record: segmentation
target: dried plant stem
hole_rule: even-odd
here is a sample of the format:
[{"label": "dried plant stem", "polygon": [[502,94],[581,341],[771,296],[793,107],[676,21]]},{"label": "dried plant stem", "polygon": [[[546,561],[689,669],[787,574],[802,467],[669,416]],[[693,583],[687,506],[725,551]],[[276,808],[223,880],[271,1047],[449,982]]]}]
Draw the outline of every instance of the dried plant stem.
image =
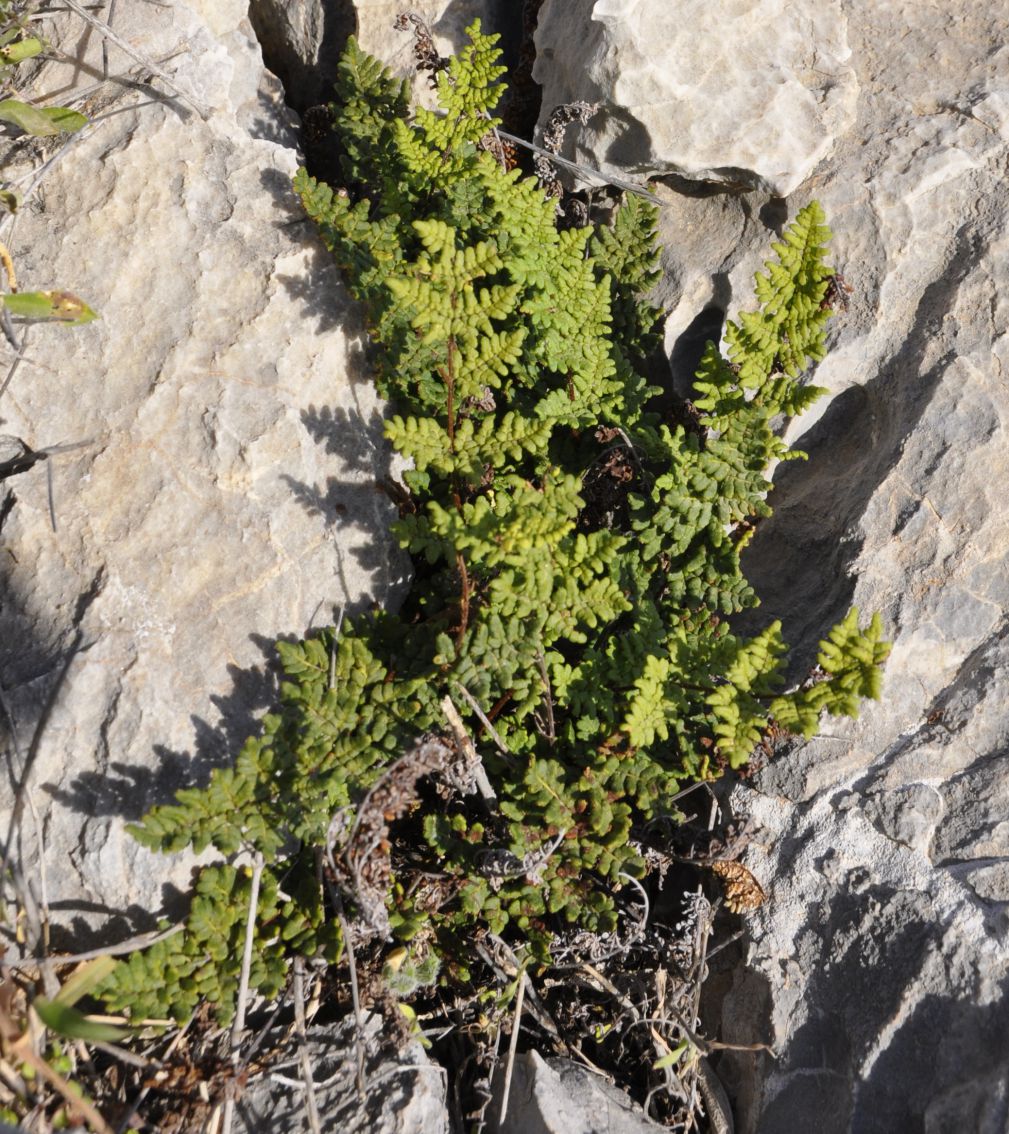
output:
[{"label": "dried plant stem", "polygon": [[112,30],[107,23],[91,15],[83,5],[76,0],[61,0],[64,4],[86,22],[93,27],[106,39],[110,41],[164,82],[177,97],[191,106],[204,120],[210,116],[210,109],[180,88],[171,77],[151,60],[141,54],[122,37]]},{"label": "dried plant stem", "polygon": [[466,687],[455,681],[455,686],[473,710],[496,745],[502,755],[510,755],[509,751],[492,723],[479,704]]},{"label": "dried plant stem", "polygon": [[32,1067],[36,1073],[55,1089],[66,1102],[71,1111],[79,1111],[95,1134],[114,1134],[114,1132],[94,1106],[85,1098],[74,1091],[70,1083],[56,1072],[42,1057],[35,1053],[30,1028],[17,1040],[8,1046],[8,1052],[16,1061],[20,1060]]},{"label": "dried plant stem", "polygon": [[302,1080],[309,1126],[312,1134],[321,1134],[321,1126],[315,1092],[311,1063],[308,1047],[304,995],[304,958],[298,955],[293,962],[293,992],[296,1024]]},{"label": "dried plant stem", "polygon": [[465,757],[468,765],[472,769],[478,790],[483,798],[489,802],[496,802],[496,794],[487,776],[480,757],[467,732],[460,715],[450,697],[446,695],[441,702],[441,707],[448,723],[457,747]]},{"label": "dried plant stem", "polygon": [[537,661],[544,691],[547,716],[547,738],[552,745],[556,742],[556,734],[551,687],[548,672],[542,650],[537,652]]},{"label": "dried plant stem", "polygon": [[[109,75],[108,40],[103,37],[102,46],[103,74],[103,78],[107,79]],[[116,0],[108,0],[108,5],[105,23],[110,29],[114,18],[116,4]]]},{"label": "dried plant stem", "polygon": [[339,922],[344,945],[347,954],[349,977],[355,1023],[356,1085],[359,1097],[363,1100],[366,1096],[365,1041],[364,1016],[361,1004],[356,962],[349,922],[345,915],[343,900],[338,887],[332,880],[340,876],[333,853],[332,825],[324,851],[331,873],[325,879],[328,892]]},{"label": "dried plant stem", "polygon": [[[74,965],[103,956],[113,956],[131,953],[148,947],[172,936],[184,928],[184,922],[178,922],[167,929],[156,933],[139,935],[117,944],[76,954],[54,956],[48,959],[58,966]],[[19,960],[5,960],[5,964],[11,969],[22,969],[37,968],[45,958],[27,957]]]},{"label": "dried plant stem", "polygon": [[499,1124],[503,1125],[507,1112],[512,1078],[523,1009],[527,978],[524,968],[519,973],[514,1017],[505,1068]]},{"label": "dried plant stem", "polygon": [[0,264],[7,276],[9,290],[13,293],[18,291],[17,279],[12,257],[6,245],[0,242]]},{"label": "dried plant stem", "polygon": [[333,637],[330,648],[328,677],[327,680],[327,691],[333,691],[336,687],[336,667],[339,643],[344,617],[344,609],[342,606],[339,611],[337,622],[333,632]]},{"label": "dried plant stem", "polygon": [[[230,1051],[232,1063],[237,1066],[240,1060],[241,1042],[245,1026],[246,1004],[252,960],[253,942],[257,915],[259,894],[264,863],[262,854],[257,852],[253,863],[247,921],[235,1015],[230,1035]],[[228,1098],[225,1103],[222,1126],[225,1134],[230,1134],[234,1112],[234,1099]]]}]

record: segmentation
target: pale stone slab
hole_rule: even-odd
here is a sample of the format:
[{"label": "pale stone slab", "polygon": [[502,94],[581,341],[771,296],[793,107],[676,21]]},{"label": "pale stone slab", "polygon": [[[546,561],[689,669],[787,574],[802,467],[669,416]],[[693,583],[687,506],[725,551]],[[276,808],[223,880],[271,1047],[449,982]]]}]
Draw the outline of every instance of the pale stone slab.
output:
[{"label": "pale stone slab", "polygon": [[[24,288],[61,286],[78,292],[102,319],[84,328],[34,327],[23,363],[0,402],[0,429],[35,447],[84,440],[86,447],[51,460],[57,530],[50,528],[45,464],[0,485],[18,497],[0,532],[0,683],[16,728],[16,747],[0,713],[0,745],[16,776],[77,633],[80,641],[56,697],[30,776],[31,804],[22,814],[21,862],[60,922],[129,909],[147,921],[161,906],[166,884],[188,885],[190,859],[149,855],[126,834],[124,825],[189,782],[205,783],[210,765],[230,761],[274,695],[274,680],[264,669],[275,638],[333,621],[336,608],[360,609],[388,591],[404,571],[386,536],[393,509],[375,486],[390,468],[378,403],[363,362],[363,329],[289,185],[298,160],[278,87],[265,71],[242,5],[215,8],[211,28],[187,4],[119,6],[116,28],[135,48],[158,60],[185,46],[169,65],[178,87],[213,108],[206,122],[182,103],[111,84],[94,104],[94,123],[66,152],[6,233]],[[100,39],[68,20],[64,50],[79,62],[42,70],[34,90],[66,97],[101,78]],[[114,75],[135,65],[113,46],[109,64]]]},{"label": "pale stone slab", "polygon": [[850,62],[844,7],[836,0],[728,0],[713,4],[705,0],[594,0],[545,0],[536,34],[537,58],[534,75],[543,88],[542,123],[555,105],[580,100],[601,105],[588,125],[570,129],[570,157],[608,173],[631,172],[648,177],[668,174],[787,196],[830,154],[835,142],[852,124],[858,88]]}]

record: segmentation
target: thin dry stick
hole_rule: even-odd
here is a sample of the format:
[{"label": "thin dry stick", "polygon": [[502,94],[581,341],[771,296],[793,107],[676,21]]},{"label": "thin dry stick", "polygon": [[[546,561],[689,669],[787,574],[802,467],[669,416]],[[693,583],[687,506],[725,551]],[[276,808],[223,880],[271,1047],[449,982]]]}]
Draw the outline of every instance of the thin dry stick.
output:
[{"label": "thin dry stick", "polygon": [[551,687],[543,653],[541,649],[537,653],[538,666],[544,688],[548,727],[547,738],[551,744],[555,743],[556,737]]},{"label": "thin dry stick", "polygon": [[523,968],[519,975],[519,981],[516,998],[515,1012],[505,1069],[499,1124],[503,1125],[506,1118],[518,1039],[520,1030],[527,976]]},{"label": "thin dry stick", "polygon": [[636,1005],[609,980],[605,975],[589,962],[582,962],[580,968],[587,973],[606,991],[616,998],[632,1017],[632,1026],[643,1024],[649,1025],[654,1022],[665,1022],[665,1019],[644,1017]]},{"label": "thin dry stick", "polygon": [[115,1134],[111,1128],[92,1104],[82,1096],[40,1056],[36,1054],[32,1043],[30,1030],[26,1030],[20,1038],[8,1045],[8,1051],[15,1060],[20,1060],[30,1065],[35,1071],[42,1078],[61,1095],[71,1110],[79,1111],[96,1134]]},{"label": "thin dry stick", "polygon": [[[445,1068],[430,1063],[426,1064],[415,1064],[401,1063],[373,1077],[369,1082],[373,1087],[395,1075],[410,1072],[432,1072],[444,1078],[446,1074]],[[303,1088],[304,1084],[302,1080],[285,1075],[275,1068],[271,1068],[269,1076],[271,1082],[277,1083],[295,1089]],[[326,1089],[343,1080],[343,1073],[341,1069],[325,1079],[315,1084],[318,1089]],[[277,1067],[285,1067],[288,1063],[279,1063]],[[4,1134],[1,1127],[0,1134]]]},{"label": "thin dry stick", "polygon": [[[355,955],[352,942],[350,926],[344,912],[343,901],[337,886],[327,876],[326,883],[340,925],[347,954],[349,975],[355,1022],[356,1076],[356,1084],[359,1096],[363,1100],[366,1096],[364,1015],[361,1005]],[[327,837],[325,853],[334,879],[339,876],[333,855],[331,837]]]},{"label": "thin dry stick", "polygon": [[334,691],[336,684],[336,667],[338,646],[344,617],[344,608],[341,607],[339,611],[338,620],[333,632],[333,637],[330,650],[328,679],[327,690]]},{"label": "thin dry stick", "polygon": [[[245,1025],[246,1002],[252,961],[253,939],[258,911],[258,900],[264,861],[261,853],[257,852],[254,860],[250,888],[249,910],[247,917],[246,929],[235,1016],[230,1037],[230,1051],[232,1063],[237,1067],[240,1061],[241,1040]],[[229,1097],[225,1103],[223,1119],[224,1134],[230,1134],[234,1112],[234,1099]]]},{"label": "thin dry stick", "polygon": [[[156,97],[153,101],[158,104],[164,104],[165,95],[152,87],[150,80],[155,77],[144,69],[143,65],[134,65],[129,70],[109,75],[95,82],[82,87],[75,88],[72,93],[65,97],[57,94],[41,94],[36,101],[39,105],[45,105],[50,98],[56,98],[61,105],[72,107],[83,103],[96,93],[102,91],[111,82],[127,88],[149,92],[153,91]],[[158,58],[157,63],[161,65],[171,62],[187,52],[188,48],[181,48],[168,53]],[[53,48],[51,54],[56,58],[72,64],[76,62],[76,57]],[[89,117],[89,122],[93,124],[107,117],[107,113],[99,113]],[[149,103],[135,103],[134,108]]]},{"label": "thin dry stick", "polygon": [[638,921],[638,925],[632,935],[623,942],[623,948],[627,950],[643,934],[650,916],[650,901],[647,893],[639,881],[630,875],[621,871],[617,877],[629,884],[638,891],[643,903],[643,912]]},{"label": "thin dry stick", "polygon": [[115,956],[134,952],[166,939],[181,931],[185,925],[181,921],[165,930],[151,934],[139,935],[118,944],[71,955],[58,955],[47,958],[29,957],[18,960],[5,960],[5,964],[12,969],[26,969],[38,967],[45,958],[58,966],[74,965],[103,956]]},{"label": "thin dry stick", "polygon": [[312,1134],[321,1134],[321,1127],[308,1048],[304,996],[304,959],[299,955],[294,959],[293,974],[293,992],[301,1071],[309,1126]]},{"label": "thin dry stick", "polygon": [[230,1046],[232,1061],[237,1062],[240,1051],[242,1035],[245,1025],[246,1001],[252,962],[253,940],[258,910],[258,901],[264,862],[262,853],[257,852],[254,860],[251,878],[249,904],[235,1018],[231,1029]]},{"label": "thin dry stick", "polygon": [[[735,1044],[705,1039],[693,1031],[681,1015],[673,1008],[667,1007],[668,1016],[672,1017],[690,1043],[703,1054],[710,1054],[717,1051],[726,1050],[745,1052],[756,1052],[763,1051],[773,1054],[773,1048],[765,1043],[745,1044]],[[645,1017],[638,1014],[629,1026],[648,1025],[663,1023],[668,1025],[669,1021],[668,1017]],[[624,1000],[625,1004],[632,1008],[629,1001]],[[585,963],[584,968],[588,969],[592,967]]]},{"label": "thin dry stick", "polygon": [[[551,1016],[537,994],[534,985],[527,981],[526,991],[530,1004],[530,1011],[540,1026],[551,1036],[555,1043],[566,1051],[567,1046]],[[508,961],[516,974],[522,967],[512,948],[500,937],[492,934],[490,939]],[[513,975],[495,960],[492,953],[483,942],[477,942],[476,947],[479,954],[492,968],[506,979]]]},{"label": "thin dry stick", "polygon": [[493,740],[502,755],[511,755],[499,734],[476,700],[470,693],[466,687],[457,681],[454,685],[473,710]]},{"label": "thin dry stick", "polygon": [[104,22],[91,15],[77,0],[61,0],[64,4],[94,28],[105,38],[109,40],[163,81],[176,96],[193,107],[204,120],[210,116],[211,110],[180,88],[171,77],[151,60],[141,54],[122,37],[115,32]]},{"label": "thin dry stick", "polygon": [[11,318],[9,309],[5,303],[0,308],[0,324],[2,324],[2,332],[7,342],[20,354],[23,349],[23,344],[18,342],[13,322]]},{"label": "thin dry stick", "polygon": [[[42,921],[32,886],[24,876],[19,861],[13,858],[8,867],[11,882],[20,914],[24,922],[22,936],[35,942],[39,945],[45,945],[42,929]],[[40,973],[45,974],[45,961],[40,967]]]},{"label": "thin dry stick", "polygon": [[[107,81],[109,74],[108,41],[103,37],[102,46],[103,78]],[[105,22],[107,26],[111,27],[113,21],[116,3],[116,0],[109,0],[107,13]]]},{"label": "thin dry stick", "polygon": [[6,245],[0,242],[0,264],[7,275],[9,288],[10,292],[14,293],[18,292],[17,279],[12,257]]},{"label": "thin dry stick", "polygon": [[484,769],[482,762],[455,706],[450,697],[446,695],[441,702],[441,707],[450,727],[457,746],[465,756],[473,771],[474,779],[482,797],[489,802],[495,802],[497,798]]},{"label": "thin dry stick", "polygon": [[[17,353],[9,369],[6,377],[0,386],[0,398],[2,398],[10,384],[20,364],[25,357],[24,351],[27,343],[27,339],[30,327],[26,326],[23,331],[21,341],[16,347]],[[9,313],[7,313],[9,322]],[[3,309],[5,313],[7,309]]]},{"label": "thin dry stick", "polygon": [[734,933],[726,940],[722,942],[714,948],[708,951],[708,960],[712,958],[724,949],[733,944],[743,936],[743,931],[739,930]]},{"label": "thin dry stick", "polygon": [[612,174],[603,172],[594,168],[568,160],[537,145],[499,129],[500,137],[525,148],[579,175],[583,181],[596,179],[642,197],[659,207],[663,204],[662,200],[638,182],[620,178]]},{"label": "thin dry stick", "polygon": [[47,461],[46,463],[47,497],[49,516],[52,530],[54,534],[57,532],[57,526],[55,510],[53,478],[52,463]]},{"label": "thin dry stick", "polygon": [[[695,931],[695,946],[694,951],[696,962],[694,969],[694,983],[690,1022],[692,1028],[699,1017],[699,1005],[705,974],[707,947],[711,928],[711,918],[710,907],[706,906],[707,914],[698,919]],[[690,1094],[687,1105],[687,1118],[684,1134],[688,1134],[692,1127],[696,1124],[699,1083],[699,1074],[698,1067],[703,1055],[699,1054],[695,1064],[695,1072],[690,1083]],[[702,893],[699,885],[698,894]]]}]

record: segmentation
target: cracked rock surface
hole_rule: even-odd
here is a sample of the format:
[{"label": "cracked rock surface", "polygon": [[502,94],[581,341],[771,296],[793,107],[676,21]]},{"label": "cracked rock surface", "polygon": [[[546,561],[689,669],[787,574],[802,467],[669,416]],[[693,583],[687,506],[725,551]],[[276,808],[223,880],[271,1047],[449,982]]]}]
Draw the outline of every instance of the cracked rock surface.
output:
[{"label": "cracked rock surface", "polygon": [[645,0],[629,4],[624,0],[545,0],[536,34],[537,60],[533,75],[543,86],[543,119],[554,106],[578,100],[600,104],[600,113],[572,134],[574,159],[609,173],[670,174],[786,196],[798,187],[851,124],[858,88],[851,64],[844,7],[838,0],[727,0],[681,0],[674,4]]},{"label": "cracked rock surface", "polygon": [[[1009,832],[1006,766],[1009,639],[1009,500],[1002,486],[1009,422],[1009,244],[1007,240],[1009,137],[1009,56],[995,16],[981,5],[959,5],[947,31],[948,10],[885,3],[845,7],[850,58],[859,93],[854,123],[786,205],[790,216],[811,196],[821,200],[835,234],[833,257],[850,287],[829,354],[814,378],[831,394],[788,433],[811,458],[778,469],[774,516],[757,534],[745,568],[765,601],[748,625],[779,617],[802,662],[812,662],[817,638],[851,606],[881,611],[894,648],[885,673],[883,698],[855,722],[824,721],[823,736],[782,755],[734,798],[760,829],[746,860],[768,892],[768,903],[749,919],[748,963],[721,1009],[726,1042],[771,1041],[776,1057],[729,1054],[720,1068],[736,1091],[737,1131],[752,1134],[1005,1130],[1009,1121]],[[742,294],[756,263],[750,234],[775,223],[777,203],[756,198],[729,213],[745,247],[718,248],[707,280],[678,263],[688,302],[673,319],[682,325],[698,310]]]},{"label": "cracked rock surface", "polygon": [[[853,605],[882,612],[893,646],[882,699],[855,722],[826,721],[822,738],[784,751],[733,800],[759,827],[745,859],[769,897],[748,919],[748,951],[721,1005],[721,1041],[772,1044],[775,1054],[723,1053],[716,1067],[732,1091],[740,1134],[1003,1131],[1009,1126],[1009,791],[1005,774],[1009,635],[1009,496],[1003,488],[1009,405],[1009,189],[1009,56],[1000,9],[983,4],[749,5],[717,0],[670,28],[668,4],[544,1],[539,27],[562,29],[537,73],[567,98],[606,96],[616,122],[573,137],[576,155],[638,176],[672,173],[660,220],[671,381],[684,387],[702,341],[752,297],[752,280],[770,241],[812,196],[822,201],[835,235],[831,256],[847,280],[828,355],[815,377],[830,393],[787,433],[810,457],[777,470],[773,518],[758,529],[745,568],[764,600],[746,629],[780,618],[801,679],[823,633]],[[0,403],[0,429],[36,447],[93,438],[93,447],[52,461],[58,531],[49,528],[45,463],[3,484],[19,497],[3,521],[0,669],[23,757],[78,627],[83,638],[55,702],[31,780],[38,812],[22,828],[50,848],[49,902],[67,918],[113,909],[157,909],[163,884],[186,885],[189,862],[147,855],[125,836],[122,825],[231,754],[270,693],[259,643],[386,592],[394,580],[383,541],[390,512],[369,487],[386,467],[375,404],[356,351],[361,335],[326,256],[293,223],[298,213],[285,188],[296,161],[284,113],[238,10],[181,4],[127,8],[137,46],[160,59],[187,37],[176,77],[217,111],[209,120],[123,93],[116,115],[73,147],[46,182],[45,211],[21,215],[12,248],[26,286],[66,285],[102,312],[102,322],[78,330],[35,328],[24,365]],[[637,86],[672,114],[668,81],[689,98],[705,89],[670,140],[692,150],[659,153],[660,124],[642,133]],[[409,41],[376,24],[370,50],[408,52]],[[708,57],[726,59],[717,88],[703,87]],[[444,4],[424,7],[440,38]],[[599,15],[589,35],[573,21]],[[781,78],[778,104],[766,76]]]},{"label": "cracked rock surface", "polygon": [[[46,701],[56,697],[29,778],[32,797],[21,819],[21,860],[32,867],[58,924],[102,924],[109,913],[135,913],[134,928],[146,928],[173,888],[188,886],[191,858],[150,855],[127,836],[124,825],[190,782],[205,783],[209,766],[231,760],[273,696],[272,640],[332,621],[334,608],[358,609],[390,590],[402,569],[387,541],[392,507],[374,488],[389,466],[376,398],[360,357],[364,336],[327,255],[304,220],[289,185],[299,159],[277,82],[265,70],[242,4],[121,5],[115,27],[138,51],[167,63],[176,83],[212,109],[205,121],[183,103],[111,82],[92,97],[93,121],[42,182],[44,197],[25,206],[6,233],[23,288],[62,286],[83,296],[102,318],[84,328],[33,327],[22,363],[0,402],[0,430],[38,448],[60,442],[90,442],[0,483],[0,503],[13,492],[0,536],[0,680],[10,717],[0,713],[0,744],[15,768],[22,766]],[[57,92],[64,98],[101,77],[101,41],[68,20],[63,48],[79,65],[47,65],[27,94]],[[135,62],[110,44],[110,73],[128,73]],[[46,473],[52,471],[57,531],[50,526]],[[38,167],[38,153],[24,153],[24,169]],[[80,639],[58,688],[76,633]]]},{"label": "cracked rock surface", "polygon": [[[764,602],[739,628],[754,631],[781,617],[799,680],[815,660],[817,639],[852,606],[881,611],[894,648],[886,669],[883,698],[854,722],[825,721],[821,738],[786,750],[733,799],[758,828],[746,860],[769,895],[765,906],[747,917],[750,944],[721,1010],[723,1041],[770,1042],[775,1054],[725,1053],[717,1066],[735,1099],[736,1129],[744,1134],[1003,1131],[1009,1126],[1009,791],[1005,774],[1009,637],[1009,500],[1002,487],[1009,422],[1009,244],[1005,219],[1009,212],[1009,57],[998,17],[984,5],[828,4],[796,7],[768,24],[769,7],[718,2],[691,16],[691,5],[544,2],[537,39],[545,108],[573,97],[599,99],[606,109],[584,129],[571,127],[569,154],[595,165],[667,178],[660,227],[671,380],[684,392],[704,341],[752,297],[752,278],[776,233],[810,198],[820,199],[835,235],[831,257],[845,277],[830,352],[815,376],[830,393],[787,433],[810,457],[777,469],[773,518],[759,528],[744,565]],[[823,87],[818,120],[785,108],[790,82]],[[779,43],[761,48],[769,27],[785,29]],[[722,91],[706,85],[717,62]]]}]

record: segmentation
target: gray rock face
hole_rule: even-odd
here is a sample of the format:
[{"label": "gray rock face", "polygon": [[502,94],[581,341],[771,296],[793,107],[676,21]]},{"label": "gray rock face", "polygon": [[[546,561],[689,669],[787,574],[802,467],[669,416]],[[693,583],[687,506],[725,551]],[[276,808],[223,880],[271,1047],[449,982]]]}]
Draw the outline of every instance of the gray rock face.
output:
[{"label": "gray rock face", "polygon": [[[771,1041],[777,1057],[726,1055],[720,1069],[737,1093],[737,1129],[745,1133],[1003,1130],[1009,1122],[1009,950],[1006,946],[1009,839],[1005,777],[1009,502],[1001,489],[1009,400],[1005,377],[1009,338],[1006,160],[1009,155],[1009,60],[992,14],[979,5],[958,9],[955,35],[941,34],[932,10],[884,3],[849,11],[847,36],[859,92],[856,123],[787,206],[790,215],[812,195],[822,200],[835,234],[834,258],[852,288],[829,355],[815,376],[833,395],[788,432],[811,457],[778,470],[774,515],[755,540],[746,566],[765,602],[749,625],[780,617],[803,662],[813,661],[816,638],[851,605],[881,611],[894,646],[881,701],[854,723],[826,721],[822,738],[783,755],[734,797],[737,808],[760,828],[746,861],[768,892],[768,903],[751,918],[748,964],[722,1008],[724,1041]],[[785,210],[756,196],[751,201],[678,201],[663,222],[671,242],[677,218],[687,239],[669,258],[682,298],[671,322],[671,342],[702,308],[732,306],[744,295],[768,226],[780,224]],[[719,208],[726,214],[723,237],[694,238],[690,222],[708,224]],[[699,249],[709,253],[707,278],[686,266]]]},{"label": "gray rock face", "polygon": [[[313,1093],[321,1130],[326,1134],[449,1134],[450,1125],[445,1099],[445,1071],[431,1060],[421,1043],[413,1041],[392,1057],[380,1016],[370,1015],[365,1022],[365,1099],[359,1097],[356,1083],[357,1067],[355,1031],[352,1019],[309,1028],[306,1044],[313,1078]],[[267,1076],[255,1082],[236,1105],[236,1129],[251,1134],[274,1134],[278,1131],[308,1130],[305,1093],[296,1051],[292,1046],[291,1057],[285,1061],[283,1077]]]},{"label": "gray rock face", "polygon": [[353,6],[348,0],[250,0],[249,18],[261,47],[267,65],[282,82],[286,101],[300,112],[309,107],[329,100],[339,58],[348,37],[355,29]]},{"label": "gray rock face", "polygon": [[[721,1012],[725,1042],[772,1042],[776,1057],[726,1053],[718,1066],[735,1097],[738,1131],[749,1133],[1005,1130],[1009,1124],[1008,790],[1005,786],[1009,503],[1001,486],[1009,408],[1009,251],[1005,171],[1009,150],[1009,56],[994,13],[978,4],[939,13],[923,5],[817,6],[822,21],[753,60],[733,31],[738,5],[706,5],[703,23],[675,14],[685,40],[674,68],[656,63],[679,34],[669,4],[573,5],[547,0],[541,14],[537,73],[548,86],[543,105],[573,97],[601,98],[609,110],[576,135],[575,156],[644,173],[678,172],[660,220],[672,381],[685,388],[700,344],[752,295],[752,278],[772,236],[812,196],[822,201],[835,234],[833,258],[847,282],[830,354],[815,376],[832,394],[787,431],[811,459],[778,469],[772,519],[760,528],[745,565],[765,602],[744,624],[752,631],[778,616],[797,651],[796,678],[815,658],[816,640],[851,605],[882,612],[894,644],[882,700],[854,723],[826,721],[822,738],[784,753],[733,799],[759,829],[746,861],[768,892],[767,904],[747,919],[752,942]],[[764,77],[784,74],[803,50],[811,60],[823,47],[836,97],[820,136],[797,109],[805,150],[741,126],[751,105],[781,123]],[[726,168],[745,171],[739,182],[793,194],[786,204],[762,192],[714,196],[705,181]],[[720,60],[724,98],[705,85],[704,59]],[[752,46],[763,43],[757,16],[742,26]]]},{"label": "gray rock face", "polygon": [[714,4],[696,0],[674,3],[617,0],[545,0],[536,34],[537,58],[534,75],[543,88],[543,120],[554,106],[577,100],[600,103],[600,110],[587,125],[571,130],[574,159],[609,173],[628,171],[649,176],[669,174],[788,196],[814,169],[852,123],[858,85],[850,65],[844,6],[837,0],[729,0]]},{"label": "gray rock face", "polygon": [[[44,207],[28,203],[5,233],[24,288],[61,286],[81,294],[102,316],[88,327],[32,327],[22,364],[0,401],[0,430],[37,449],[60,442],[88,441],[84,448],[51,458],[57,531],[50,528],[45,463],[0,484],[17,495],[0,532],[0,677],[7,712],[0,712],[0,749],[18,775],[47,700],[56,697],[28,780],[31,795],[21,819],[21,860],[59,922],[114,911],[156,912],[168,885],[187,886],[191,859],[150,855],[130,839],[123,826],[188,782],[204,782],[210,765],[231,759],[274,693],[265,666],[274,638],[333,620],[333,608],[359,609],[387,591],[403,569],[386,542],[391,506],[374,487],[388,468],[378,405],[361,360],[363,335],[327,256],[305,222],[289,183],[298,162],[277,84],[265,71],[242,5],[208,4],[206,14],[180,4],[119,6],[116,29],[139,50],[157,60],[188,44],[172,63],[176,84],[213,109],[205,122],[185,105],[113,83],[91,96],[95,123],[74,142],[43,181]],[[68,21],[64,50],[81,55],[81,66],[46,66],[27,95],[57,92],[62,100],[101,71],[100,40]],[[116,47],[109,47],[113,75],[135,66]],[[20,168],[29,173],[42,159],[29,149]]]},{"label": "gray rock face", "polygon": [[547,1062],[534,1050],[516,1058],[504,1121],[498,1121],[503,1097],[503,1077],[500,1073],[495,1082],[496,1093],[488,1112],[491,1134],[648,1134],[665,1128],[650,1121],[632,1105],[626,1095],[570,1060],[554,1059]]},{"label": "gray rock face", "polygon": [[419,76],[415,69],[414,36],[411,31],[397,31],[394,26],[397,15],[409,11],[419,16],[430,31],[437,51],[444,56],[454,55],[469,42],[465,32],[475,19],[480,19],[484,34],[496,33],[502,36],[501,46],[509,60],[517,51],[521,30],[521,6],[513,0],[420,0],[416,3],[404,4],[398,0],[354,0],[357,23],[357,38],[362,49],[382,60],[396,74],[411,79],[413,100],[427,106],[437,105],[427,73]]},{"label": "gray rock face", "polygon": [[[854,723],[827,721],[822,738],[783,754],[734,798],[760,827],[747,859],[769,899],[749,920],[748,956],[721,1008],[724,1042],[773,1044],[776,1057],[726,1052],[718,1069],[732,1088],[743,1134],[1003,1131],[1009,1122],[1009,825],[1006,781],[1009,497],[1002,487],[1009,408],[1009,189],[1009,54],[997,5],[794,5],[733,27],[744,7],[723,0],[680,22],[687,37],[710,31],[695,57],[681,41],[674,78],[722,59],[721,90],[705,87],[678,131],[693,148],[662,154],[640,104],[607,96],[620,137],[577,139],[576,156],[626,172],[677,172],[660,221],[672,380],[685,382],[698,344],[748,297],[769,240],[810,197],[821,199],[836,235],[833,257],[851,289],[816,380],[832,394],[788,432],[811,457],[778,470],[774,508],[748,552],[747,570],[765,600],[750,627],[781,617],[801,676],[822,633],[852,605],[882,612],[894,644],[882,700]],[[359,334],[330,269],[285,193],[294,158],[276,91],[265,79],[240,13],[208,2],[202,18],[193,6],[135,6],[122,30],[158,58],[186,37],[191,51],[174,62],[180,82],[217,109],[207,123],[167,105],[128,108],[75,145],[47,179],[45,213],[23,212],[11,242],[25,285],[72,287],[102,312],[102,322],[76,331],[39,327],[0,409],[0,430],[37,448],[78,438],[94,445],[53,461],[58,532],[49,530],[44,464],[7,482],[19,499],[2,523],[0,673],[23,755],[79,626],[84,638],[57,696],[30,781],[41,827],[26,813],[24,862],[43,862],[33,839],[45,832],[51,904],[156,908],[162,882],[184,883],[188,864],[146,855],[124,836],[122,823],[228,754],[268,695],[254,634],[268,639],[388,589],[383,503],[369,487],[386,467],[370,386],[355,382]],[[646,61],[661,54],[668,3],[621,5],[629,26],[618,36],[617,5],[545,2],[541,18],[541,73],[560,99],[605,96],[605,76],[635,75],[639,90],[667,82]],[[760,188],[711,195],[712,178]],[[604,30],[611,45],[602,59],[592,44]],[[676,113],[663,86],[653,104]],[[782,34],[763,39],[773,13]],[[762,83],[775,74],[782,102]]]}]

